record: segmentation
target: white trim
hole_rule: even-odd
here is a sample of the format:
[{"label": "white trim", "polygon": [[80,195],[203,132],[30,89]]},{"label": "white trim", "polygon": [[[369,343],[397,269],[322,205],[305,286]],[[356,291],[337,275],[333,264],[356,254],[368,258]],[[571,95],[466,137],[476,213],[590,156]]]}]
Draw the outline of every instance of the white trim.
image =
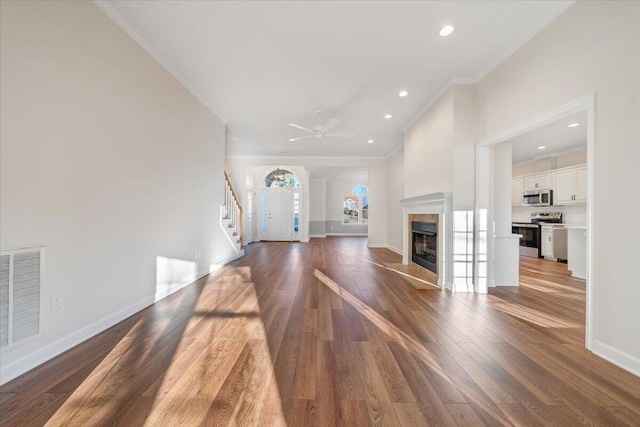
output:
[{"label": "white trim", "polygon": [[382,243],[370,243],[372,244],[368,244],[368,248],[387,248],[387,245]]},{"label": "white trim", "polygon": [[322,234],[324,235],[311,235],[309,236],[310,240],[312,238],[326,238],[326,234]]},{"label": "white trim", "polygon": [[130,25],[120,13],[116,11],[110,3],[106,0],[93,0],[93,3],[103,11],[107,15],[123,30],[149,54],[154,59],[164,68],[188,91],[216,116],[227,125],[227,122],[205,99],[198,94],[174,68],[170,66],[167,60],[139,33]]},{"label": "white trim", "polygon": [[158,294],[143,299],[99,320],[48,345],[32,352],[6,366],[0,367],[0,385],[4,384],[57,356],[62,353],[104,331],[127,318],[152,305],[161,299],[212,273],[227,264],[243,256],[244,250],[240,253],[210,266],[208,270],[203,270],[194,275],[195,279],[185,284],[185,279],[171,286],[162,298],[158,298]]},{"label": "white trim", "polygon": [[368,233],[326,233],[326,236],[350,236],[367,237],[368,235]]},{"label": "white trim", "polygon": [[631,373],[640,377],[640,360],[632,355],[617,349],[598,340],[594,340],[592,347],[592,352],[598,356]]},{"label": "white trim", "polygon": [[402,250],[395,247],[387,244],[386,246],[387,248],[388,249],[402,256],[404,256],[404,254]]},{"label": "white trim", "polygon": [[404,147],[404,141],[403,141],[385,157],[387,160],[401,148]]},{"label": "white trim", "polygon": [[571,6],[575,3],[576,0],[563,0],[548,13],[523,36],[517,40],[498,57],[499,58],[491,63],[475,76],[473,83],[477,83],[493,71],[500,65],[521,48]]},{"label": "white trim", "polygon": [[[154,302],[157,302],[162,299],[172,294],[207,275],[219,267],[218,267],[213,270],[207,270],[201,271],[193,275],[187,277],[179,281],[172,284],[166,288],[160,291],[156,291]],[[234,257],[231,257],[235,259],[242,255],[238,255]]]},{"label": "white trim", "polygon": [[402,128],[402,132],[405,133],[412,127],[450,90],[454,85],[465,84],[474,84],[478,81],[473,79],[462,77],[454,77],[445,83],[438,91],[423,109],[421,109],[417,115],[406,125]]},{"label": "white trim", "polygon": [[[549,124],[562,118],[587,109],[595,102],[595,93],[591,93],[580,98],[574,100],[554,110],[540,115],[519,124],[511,128],[498,133],[479,142],[476,146],[484,147],[493,145],[507,141],[530,131]],[[589,128],[586,133],[589,134]]]},{"label": "white trim", "polygon": [[106,330],[107,329],[153,304],[153,296],[149,296],[114,313],[105,317],[50,344],[34,351],[0,369],[0,385],[4,384],[55,357],[73,347]]},{"label": "white trim", "polygon": [[535,25],[522,37],[518,39],[495,60],[474,77],[454,77],[447,81],[420,112],[406,125],[401,129],[405,133],[425,114],[455,85],[468,84],[476,84],[494,70],[545,28],[548,25],[570,7],[577,0],[563,0],[539,22]]},{"label": "white trim", "polygon": [[[521,123],[477,143],[476,149],[486,148],[514,138],[528,132],[556,121],[564,117],[586,110],[587,115],[587,251],[586,304],[585,347],[591,351],[594,340],[593,333],[593,284],[591,280],[593,276],[593,251],[591,242],[593,241],[593,227],[594,207],[597,202],[594,189],[595,185],[595,173],[597,160],[595,156],[596,138],[596,93],[593,92],[569,102],[560,107]],[[478,188],[476,184],[476,208],[474,214],[478,216]],[[476,155],[476,167],[479,171],[480,156]],[[474,260],[474,269],[477,266]]]}]

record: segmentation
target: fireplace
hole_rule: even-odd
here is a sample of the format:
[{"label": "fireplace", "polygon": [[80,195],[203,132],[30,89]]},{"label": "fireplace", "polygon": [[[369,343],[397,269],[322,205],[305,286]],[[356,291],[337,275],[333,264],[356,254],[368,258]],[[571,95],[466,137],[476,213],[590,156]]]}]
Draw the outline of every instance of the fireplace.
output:
[{"label": "fireplace", "polygon": [[437,237],[438,224],[434,222],[425,222],[411,221],[411,248],[412,261],[420,265],[435,274],[438,274],[437,269],[438,253],[437,255],[438,245],[438,235]]}]

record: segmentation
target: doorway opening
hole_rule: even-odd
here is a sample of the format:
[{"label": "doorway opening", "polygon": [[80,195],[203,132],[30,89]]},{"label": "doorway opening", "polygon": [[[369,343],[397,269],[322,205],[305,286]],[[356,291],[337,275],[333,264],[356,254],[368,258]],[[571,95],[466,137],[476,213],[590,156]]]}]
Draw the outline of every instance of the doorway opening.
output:
[{"label": "doorway opening", "polygon": [[[519,285],[519,266],[521,262],[519,247],[526,241],[526,233],[514,233],[513,221],[518,222],[518,231],[534,225],[538,235],[534,250],[529,252],[530,257],[551,262],[568,258],[569,268],[578,268],[571,265],[579,256],[583,258],[584,270],[575,276],[585,279],[586,294],[585,347],[591,349],[592,338],[593,288],[590,280],[593,263],[593,257],[591,245],[593,208],[593,187],[595,140],[595,95],[591,94],[548,113],[534,118],[477,144],[476,168],[477,174],[476,212],[486,211],[491,232],[487,244],[490,255],[488,286]],[[530,164],[523,164],[515,159],[525,147],[516,145],[519,140],[533,134],[539,142],[528,148],[537,153],[552,152],[546,148],[551,145],[540,140],[542,131],[553,129],[554,125],[567,130],[575,130],[581,125],[585,136],[581,146],[565,150],[569,157],[583,156],[583,162],[575,161],[571,164],[560,163],[560,156],[537,154]],[[563,210],[562,221],[566,227],[579,226],[569,233],[569,242],[580,233],[582,237],[582,252],[574,251],[574,257],[556,249],[552,227],[559,228],[560,224],[546,224],[546,230],[531,218],[558,216],[558,210]],[[530,192],[547,193],[548,199],[524,196]],[[487,287],[475,291],[487,292]],[[549,136],[548,141],[557,139]],[[561,244],[557,249],[564,249]]]}]

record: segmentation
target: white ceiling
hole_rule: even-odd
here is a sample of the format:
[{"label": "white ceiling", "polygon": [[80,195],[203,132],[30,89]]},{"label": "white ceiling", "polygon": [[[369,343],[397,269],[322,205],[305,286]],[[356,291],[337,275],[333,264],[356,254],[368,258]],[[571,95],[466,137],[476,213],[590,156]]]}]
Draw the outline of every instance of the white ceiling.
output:
[{"label": "white ceiling", "polygon": [[[580,148],[586,148],[587,140],[586,111],[582,111],[566,117],[512,139],[512,159],[514,164],[536,159],[544,158]],[[573,123],[579,123],[580,126],[569,128],[568,125]],[[544,145],[547,148],[541,150],[537,148]]]},{"label": "white ceiling", "polygon": [[[291,156],[386,156],[403,141],[402,131],[450,80],[475,81],[508,56],[570,5],[571,1],[323,1],[272,2],[154,1],[95,1],[227,124],[227,155],[273,155],[285,152]],[[291,122],[310,127],[316,124],[315,107],[325,108],[324,122],[335,116],[342,121],[332,132],[354,132],[353,139],[311,138],[292,143],[287,140],[303,133],[286,125]],[[450,37],[440,37],[437,32],[446,23],[455,23],[456,30]],[[410,92],[406,98],[400,98],[397,93],[404,88]],[[388,113],[394,116],[387,120],[382,117]]]}]

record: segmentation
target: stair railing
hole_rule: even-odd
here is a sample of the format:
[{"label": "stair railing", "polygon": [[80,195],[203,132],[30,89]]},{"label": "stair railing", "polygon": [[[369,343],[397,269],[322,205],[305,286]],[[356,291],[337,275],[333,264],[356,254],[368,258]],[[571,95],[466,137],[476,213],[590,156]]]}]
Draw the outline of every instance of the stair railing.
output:
[{"label": "stair railing", "polygon": [[225,196],[224,204],[225,208],[225,219],[229,219],[229,228],[235,228],[234,235],[238,236],[237,244],[238,242],[240,244],[240,248],[244,248],[242,216],[243,210],[241,206],[229,179],[228,175],[225,170],[224,174],[225,188],[224,194]]}]

